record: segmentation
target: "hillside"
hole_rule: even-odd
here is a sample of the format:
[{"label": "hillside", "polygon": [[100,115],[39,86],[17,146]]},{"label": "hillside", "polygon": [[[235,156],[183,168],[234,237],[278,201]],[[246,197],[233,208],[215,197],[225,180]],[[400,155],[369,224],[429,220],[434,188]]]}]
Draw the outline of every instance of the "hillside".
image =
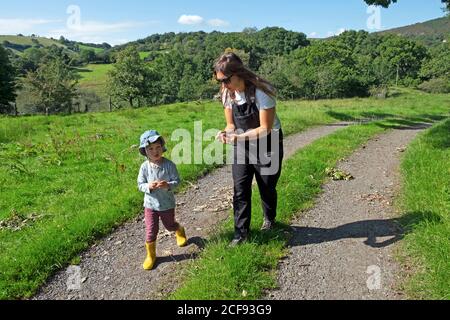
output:
[{"label": "hillside", "polygon": [[421,41],[428,45],[432,45],[438,43],[440,43],[444,40],[449,38],[450,32],[450,17],[444,17],[435,19],[424,22],[402,27],[392,29],[380,32],[378,34],[394,34],[401,35]]},{"label": "hillside", "polygon": [[[0,44],[16,53],[16,54],[20,54],[27,49],[33,47],[46,47],[55,46],[59,47],[64,48],[70,52],[73,53],[79,50],[85,49],[86,50],[93,50],[97,53],[104,51],[104,48],[96,47],[101,45],[87,44],[79,42],[69,41],[66,40],[66,42],[71,45],[64,44],[59,41],[55,39],[51,39],[43,37],[33,36],[11,35],[0,35]],[[75,47],[78,46],[78,49]]]}]

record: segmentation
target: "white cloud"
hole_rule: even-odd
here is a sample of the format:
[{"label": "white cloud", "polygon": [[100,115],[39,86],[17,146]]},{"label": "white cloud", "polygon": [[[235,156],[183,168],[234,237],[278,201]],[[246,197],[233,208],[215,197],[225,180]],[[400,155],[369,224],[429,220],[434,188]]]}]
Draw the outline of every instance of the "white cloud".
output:
[{"label": "white cloud", "polygon": [[69,28],[68,27],[60,29],[51,30],[50,33],[59,34],[64,34],[85,35],[102,34],[117,33],[126,31],[126,30],[144,26],[149,23],[135,22],[129,22],[109,23],[111,24],[101,22],[93,21],[88,22],[82,23],[79,25],[74,25]]},{"label": "white cloud", "polygon": [[178,19],[178,23],[184,25],[197,25],[202,24],[204,20],[201,16],[195,15],[183,15]]},{"label": "white cloud", "polygon": [[339,30],[335,32],[329,31],[327,34],[328,37],[338,36],[347,30],[344,28],[340,28]]},{"label": "white cloud", "polygon": [[347,30],[345,28],[341,28],[337,31],[336,35],[339,35],[345,32]]},{"label": "white cloud", "polygon": [[61,22],[61,20],[57,20],[35,19],[0,19],[0,34],[15,34],[29,32],[37,26],[42,25],[58,22]]},{"label": "white cloud", "polygon": [[313,38],[318,36],[318,33],[316,32],[311,32],[309,35],[309,37]]},{"label": "white cloud", "polygon": [[111,36],[125,32],[130,29],[137,28],[157,23],[158,22],[125,22],[107,23],[96,21],[87,21],[81,23],[78,25],[74,24],[69,27],[48,31],[47,37],[59,38],[61,35],[71,40],[84,42],[97,43],[107,42],[113,45],[124,43],[124,39],[111,38]]},{"label": "white cloud", "polygon": [[219,19],[212,19],[208,21],[208,24],[213,27],[227,27],[231,24],[229,22]]}]

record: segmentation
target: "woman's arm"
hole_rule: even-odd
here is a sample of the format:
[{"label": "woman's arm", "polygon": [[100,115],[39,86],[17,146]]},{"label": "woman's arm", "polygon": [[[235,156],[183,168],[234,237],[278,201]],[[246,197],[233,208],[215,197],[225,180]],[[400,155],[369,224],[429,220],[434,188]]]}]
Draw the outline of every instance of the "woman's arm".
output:
[{"label": "woman's arm", "polygon": [[275,107],[270,109],[260,110],[260,127],[254,129],[242,134],[230,136],[230,142],[234,142],[248,139],[250,140],[254,140],[265,137],[271,133],[275,121],[276,111]]},{"label": "woman's arm", "polygon": [[234,132],[235,130],[235,126],[233,118],[233,112],[231,108],[224,108],[225,117],[227,125],[224,131],[229,132]]},{"label": "woman's arm", "polygon": [[227,125],[226,128],[218,133],[216,139],[225,144],[227,143],[227,135],[233,135],[235,131],[235,125],[234,123],[232,109],[230,108],[225,107],[224,109],[225,117]]}]

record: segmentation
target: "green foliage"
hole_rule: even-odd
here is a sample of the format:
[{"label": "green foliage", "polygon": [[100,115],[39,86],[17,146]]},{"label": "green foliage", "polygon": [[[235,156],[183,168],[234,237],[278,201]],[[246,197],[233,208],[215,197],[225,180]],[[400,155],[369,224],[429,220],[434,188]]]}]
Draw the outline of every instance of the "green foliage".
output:
[{"label": "green foliage", "polygon": [[[392,3],[396,3],[398,1],[396,0],[363,0],[369,5],[377,5],[381,6],[385,8],[388,8]],[[450,11],[450,0],[441,0],[442,3],[445,4],[447,12],[448,11]]]},{"label": "green foliage", "polygon": [[95,61],[96,57],[96,54],[94,50],[90,49],[82,49],[80,53],[80,59],[83,63],[87,63],[87,64],[92,62]]},{"label": "green foliage", "polygon": [[77,77],[75,73],[65,62],[62,57],[56,56],[47,56],[44,60],[34,72],[29,72],[23,80],[24,89],[30,93],[35,98],[34,102],[38,110],[47,114],[51,113],[66,112],[71,112],[72,108],[73,100],[77,95],[76,91]]},{"label": "green foliage", "polygon": [[316,41],[307,47],[296,50],[287,56],[273,58],[264,62],[260,69],[261,73],[274,83],[275,87],[280,88],[280,97],[284,99],[289,98],[305,98],[309,99],[350,97],[357,96],[368,96],[371,87],[385,87],[389,85],[398,83],[408,85],[414,84],[417,78],[423,62],[427,55],[427,51],[425,47],[417,43],[398,36],[369,34],[364,31],[347,31],[337,37],[324,41]]},{"label": "green foliage", "polygon": [[429,93],[440,93],[444,94],[446,93],[450,93],[450,78],[448,77],[443,77],[439,78],[434,78],[428,81],[423,82],[422,84],[418,86],[419,89]]},{"label": "green foliage", "polygon": [[158,92],[158,88],[155,86],[157,78],[157,74],[144,63],[141,59],[138,51],[136,47],[131,46],[117,54],[116,58],[117,62],[114,65],[114,69],[109,72],[109,83],[108,87],[110,95],[118,100],[127,101],[131,107],[134,107],[134,101],[143,98],[150,97]]},{"label": "green foliage", "polygon": [[218,56],[227,50],[237,52],[251,69],[257,71],[265,59],[270,59],[274,56],[287,54],[298,48],[310,44],[304,34],[285,30],[281,28],[267,28],[260,31],[254,30],[243,33],[226,33],[214,32],[207,34],[203,32],[187,33],[169,33],[161,35],[153,35],[130,45],[137,47],[138,51],[147,53],[146,61],[150,61],[150,66],[159,76],[158,84],[159,90],[146,99],[151,104],[160,104],[201,99],[211,99],[219,90],[218,86],[212,82],[212,67]]},{"label": "green foliage", "polygon": [[420,71],[420,78],[427,80],[434,78],[445,77],[450,78],[450,43],[442,43],[441,45],[431,49],[430,52],[430,56],[423,64]]},{"label": "green foliage", "polygon": [[396,3],[398,1],[396,0],[363,0],[369,5],[378,5],[384,7],[384,8],[388,8],[392,3]]},{"label": "green foliage", "polygon": [[8,53],[0,44],[0,113],[7,113],[11,111],[10,103],[15,101],[16,96],[15,91],[15,69],[13,68],[9,59]]}]

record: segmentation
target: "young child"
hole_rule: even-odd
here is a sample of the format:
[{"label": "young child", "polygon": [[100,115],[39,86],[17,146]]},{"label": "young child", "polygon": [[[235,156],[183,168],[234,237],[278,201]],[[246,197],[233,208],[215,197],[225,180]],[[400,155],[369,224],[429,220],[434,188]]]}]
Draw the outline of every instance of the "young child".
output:
[{"label": "young child", "polygon": [[171,161],[163,157],[163,153],[167,151],[164,139],[157,131],[152,130],[144,133],[140,139],[140,153],[148,159],[141,166],[138,178],[138,187],[141,192],[145,193],[144,201],[145,213],[146,235],[146,245],[147,257],[143,265],[144,270],[149,270],[153,269],[156,259],[156,242],[159,229],[159,219],[161,218],[163,224],[168,231],[176,232],[177,245],[183,248],[187,243],[187,239],[184,228],[175,221],[175,210],[176,206],[175,197],[173,192],[180,183],[179,175],[175,164]]}]

